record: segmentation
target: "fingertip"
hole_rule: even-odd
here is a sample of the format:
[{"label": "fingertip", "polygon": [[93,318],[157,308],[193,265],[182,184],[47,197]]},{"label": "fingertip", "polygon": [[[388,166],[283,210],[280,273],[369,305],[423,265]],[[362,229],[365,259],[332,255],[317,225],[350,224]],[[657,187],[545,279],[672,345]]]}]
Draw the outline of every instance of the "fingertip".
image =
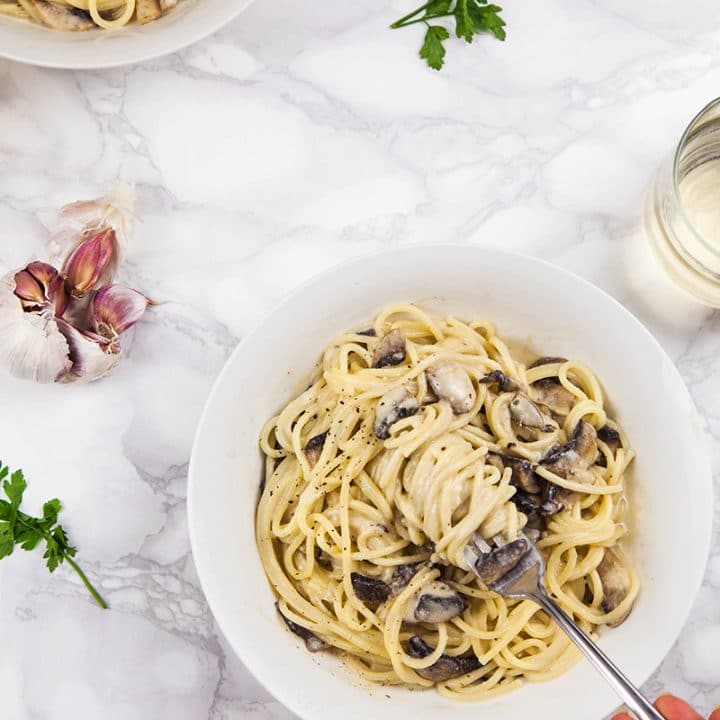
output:
[{"label": "fingertip", "polygon": [[684,701],[671,694],[664,694],[657,698],[655,705],[660,712],[670,720],[702,720],[701,716],[696,712]]}]

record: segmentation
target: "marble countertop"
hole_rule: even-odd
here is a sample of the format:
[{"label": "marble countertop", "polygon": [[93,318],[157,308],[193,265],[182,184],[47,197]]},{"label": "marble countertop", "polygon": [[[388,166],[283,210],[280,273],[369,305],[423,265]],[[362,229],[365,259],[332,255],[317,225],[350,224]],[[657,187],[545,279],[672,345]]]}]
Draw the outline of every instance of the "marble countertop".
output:
[{"label": "marble countertop", "polygon": [[[27,471],[30,506],[56,494],[66,503],[65,521],[85,565],[112,605],[112,612],[99,612],[70,572],[47,573],[40,558],[19,553],[0,564],[0,691],[7,720],[283,719],[291,715],[253,680],[225,644],[202,597],[190,553],[185,507],[186,475],[193,432],[210,385],[232,348],[266,309],[300,281],[337,262],[384,248],[447,240],[498,247],[542,257],[586,277],[618,299],[650,328],[677,364],[709,428],[715,470],[720,469],[720,315],[685,298],[660,275],[641,235],[640,220],[644,190],[692,114],[720,91],[720,6],[711,0],[697,0],[687,13],[676,3],[611,0],[546,0],[537,3],[507,2],[508,42],[450,43],[445,70],[436,74],[417,60],[420,30],[388,31],[385,26],[413,3],[383,0],[302,4],[290,0],[260,1],[223,32],[179,54],[135,67],[97,72],[47,71],[0,61],[0,272],[17,267],[42,250],[48,214],[65,202],[104,193],[120,177],[137,184],[140,224],[128,260],[135,285],[168,301],[138,326],[130,355],[111,378],[85,387],[41,387],[0,376],[0,458]],[[701,592],[682,637],[647,686],[648,692],[674,691],[707,712],[720,702],[720,524],[716,506],[713,551]]]}]

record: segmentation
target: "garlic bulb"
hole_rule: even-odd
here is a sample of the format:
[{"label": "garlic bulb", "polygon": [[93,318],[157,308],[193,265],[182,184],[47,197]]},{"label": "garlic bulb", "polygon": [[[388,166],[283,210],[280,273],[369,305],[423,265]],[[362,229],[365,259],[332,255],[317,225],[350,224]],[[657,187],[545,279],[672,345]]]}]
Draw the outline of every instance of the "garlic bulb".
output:
[{"label": "garlic bulb", "polygon": [[113,282],[124,251],[131,222],[132,190],[127,186],[119,186],[112,196],[66,206],[61,213],[60,229],[49,241],[57,266],[37,261],[0,279],[0,363],[16,376],[42,382],[89,382],[103,377],[117,365],[123,355],[119,337],[141,319],[151,301],[143,293]]},{"label": "garlic bulb", "polygon": [[63,378],[73,365],[69,355],[68,342],[60,331],[51,312],[26,312],[23,308],[22,302],[15,293],[15,274],[11,273],[0,279],[0,363],[8,369],[10,373],[18,377],[44,383],[55,382]]}]

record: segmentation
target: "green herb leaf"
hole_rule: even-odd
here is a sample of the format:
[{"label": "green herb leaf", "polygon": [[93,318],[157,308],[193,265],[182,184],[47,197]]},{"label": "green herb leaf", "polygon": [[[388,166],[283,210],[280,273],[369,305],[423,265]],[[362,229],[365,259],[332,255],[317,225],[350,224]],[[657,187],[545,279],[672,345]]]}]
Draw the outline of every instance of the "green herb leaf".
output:
[{"label": "green herb leaf", "polygon": [[458,38],[464,38],[467,43],[471,43],[475,32],[475,26],[468,7],[469,3],[475,5],[474,0],[458,0],[454,12],[456,23],[456,34]]},{"label": "green herb leaf", "polygon": [[0,559],[12,554],[16,545],[27,551],[34,550],[43,540],[45,544],[44,556],[49,572],[54,572],[61,563],[67,562],[78,575],[90,594],[104,610],[108,606],[73,559],[78,551],[70,544],[66,531],[57,522],[63,504],[57,499],[48,500],[43,506],[43,514],[41,518],[29,516],[20,510],[24,492],[27,486],[23,473],[19,470],[9,474],[9,469],[0,462],[0,481],[8,500],[0,500]]},{"label": "green herb leaf", "polygon": [[504,28],[506,24],[499,14],[502,10],[501,6],[493,5],[477,4],[474,0],[470,0],[470,4],[468,8],[476,33],[486,31],[491,33],[499,40],[504,41],[506,38],[506,32]]},{"label": "green herb leaf", "polygon": [[392,23],[389,27],[396,29],[419,23],[427,25],[424,41],[419,54],[431,68],[438,70],[442,68],[446,51],[443,42],[449,39],[449,31],[441,25],[431,25],[430,21],[447,18],[455,20],[455,32],[458,38],[463,38],[468,43],[472,42],[476,34],[488,32],[500,40],[506,39],[505,23],[499,14],[503,9],[496,5],[488,4],[488,0],[429,0],[413,11]]},{"label": "green herb leaf", "polygon": [[7,497],[10,500],[11,508],[17,511],[22,501],[23,495],[27,485],[21,470],[13,472],[9,481],[5,480],[3,483],[3,488]]},{"label": "green herb leaf", "polygon": [[430,16],[449,13],[450,9],[452,5],[452,0],[432,0],[427,6],[426,11],[426,15]]},{"label": "green herb leaf", "polygon": [[436,70],[440,70],[444,63],[445,49],[443,45],[443,41],[449,39],[450,35],[447,29],[441,26],[429,26],[426,32],[425,39],[419,54],[421,58],[424,58],[429,66]]},{"label": "green herb leaf", "polygon": [[12,526],[6,522],[0,522],[0,559],[11,555],[14,549],[15,539]]},{"label": "green herb leaf", "polygon": [[59,514],[62,509],[62,503],[56,498],[46,502],[43,506],[43,522],[50,527],[56,523]]},{"label": "green herb leaf", "polygon": [[39,530],[29,527],[21,527],[21,529],[15,533],[15,543],[19,545],[23,550],[30,551],[36,547],[43,538],[42,534]]}]

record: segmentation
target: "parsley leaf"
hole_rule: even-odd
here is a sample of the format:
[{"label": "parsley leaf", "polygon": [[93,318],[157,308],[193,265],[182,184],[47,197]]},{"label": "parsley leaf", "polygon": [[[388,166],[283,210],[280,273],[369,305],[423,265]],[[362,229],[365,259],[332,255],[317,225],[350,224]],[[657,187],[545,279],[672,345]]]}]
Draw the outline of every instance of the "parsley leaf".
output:
[{"label": "parsley leaf", "polygon": [[16,545],[27,551],[35,549],[41,541],[45,542],[44,556],[49,572],[54,572],[61,563],[67,562],[78,575],[92,597],[105,610],[108,606],[74,560],[77,551],[75,547],[71,546],[66,531],[57,522],[63,504],[57,499],[53,499],[43,504],[43,514],[41,518],[32,517],[21,511],[20,507],[27,484],[21,469],[10,474],[8,468],[0,460],[0,481],[7,500],[0,499],[0,559],[11,555]]},{"label": "parsley leaf", "polygon": [[23,495],[27,485],[21,470],[13,472],[9,481],[4,479],[3,486],[4,492],[10,501],[11,509],[16,510],[18,509],[22,501]]},{"label": "parsley leaf", "polygon": [[464,38],[467,43],[471,43],[475,32],[475,25],[471,16],[468,4],[475,5],[474,0],[458,0],[454,12],[456,23],[456,34],[458,38]]},{"label": "parsley leaf", "polygon": [[431,68],[438,70],[443,67],[446,51],[443,42],[449,39],[449,30],[443,25],[431,24],[431,21],[442,19],[454,20],[456,37],[464,39],[468,43],[472,42],[476,34],[488,32],[499,40],[506,40],[505,22],[499,14],[503,9],[496,5],[488,4],[488,0],[430,0],[390,25],[392,30],[423,22],[427,27],[424,41],[419,54]]},{"label": "parsley leaf", "polygon": [[441,26],[429,26],[426,33],[424,42],[419,53],[420,57],[426,59],[428,65],[435,70],[439,70],[443,65],[446,52],[442,41],[449,39],[450,35],[447,29]]},{"label": "parsley leaf", "polygon": [[481,5],[471,0],[468,10],[473,22],[476,33],[487,31],[494,35],[499,40],[504,41],[506,37],[506,32],[504,28],[506,24],[499,14],[502,10],[501,6],[493,5]]}]

